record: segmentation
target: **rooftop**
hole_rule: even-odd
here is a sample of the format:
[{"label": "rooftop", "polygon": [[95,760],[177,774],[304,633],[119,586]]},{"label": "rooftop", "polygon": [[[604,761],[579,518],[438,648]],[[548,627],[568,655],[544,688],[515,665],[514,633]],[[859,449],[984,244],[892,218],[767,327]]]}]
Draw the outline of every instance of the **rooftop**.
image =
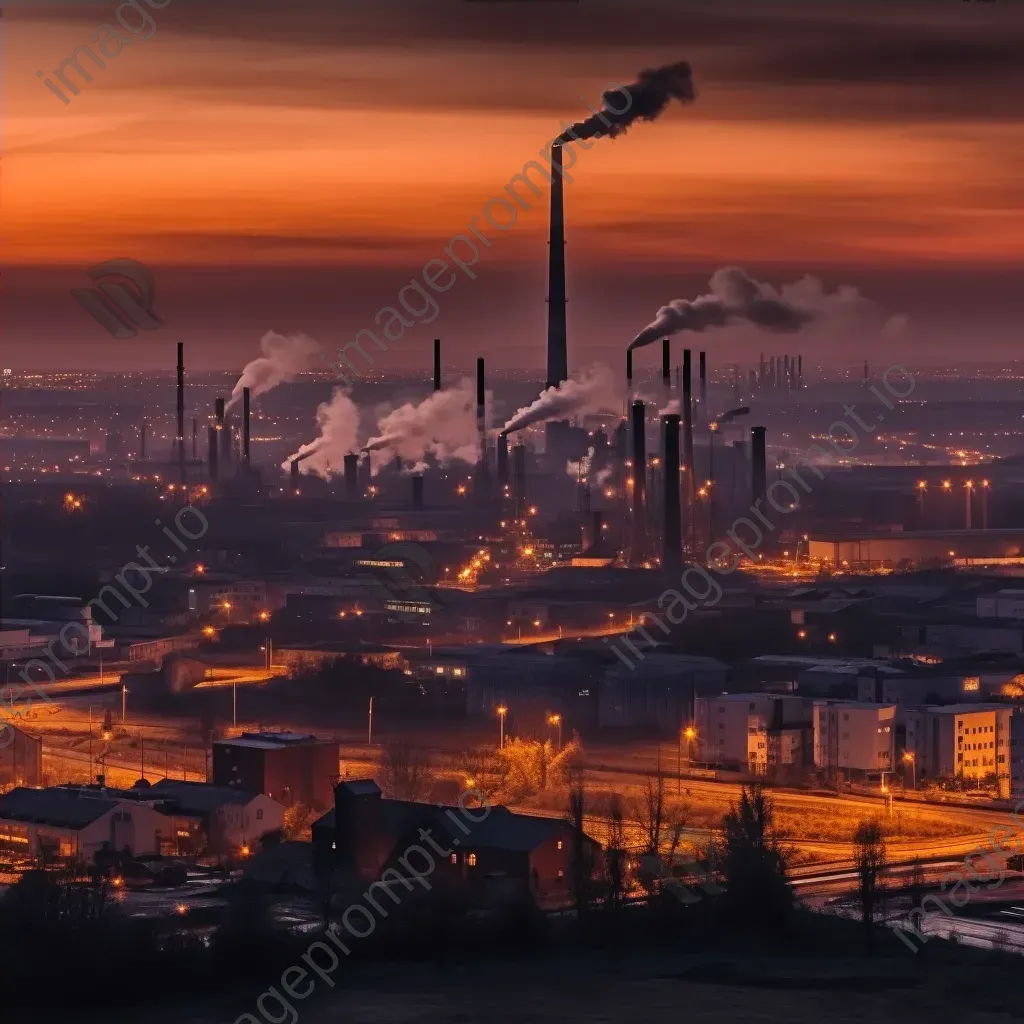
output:
[{"label": "rooftop", "polygon": [[62,828],[75,829],[83,828],[118,806],[119,800],[85,796],[58,788],[36,789],[21,787],[12,790],[0,799],[0,818],[49,825]]}]

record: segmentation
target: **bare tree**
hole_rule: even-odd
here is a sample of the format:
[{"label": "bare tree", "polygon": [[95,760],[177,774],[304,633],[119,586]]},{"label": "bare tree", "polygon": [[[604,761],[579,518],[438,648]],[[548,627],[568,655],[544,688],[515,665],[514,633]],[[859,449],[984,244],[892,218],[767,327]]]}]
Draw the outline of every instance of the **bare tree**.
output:
[{"label": "bare tree", "polygon": [[866,938],[870,942],[873,935],[873,928],[882,890],[881,876],[884,872],[886,865],[886,850],[881,822],[877,819],[862,820],[856,828],[853,839],[854,847],[854,858],[858,875],[858,890]]},{"label": "bare tree", "polygon": [[666,778],[660,767],[657,771],[648,775],[643,792],[632,804],[632,817],[643,838],[643,855],[652,862],[647,871],[647,875],[653,875],[648,884],[652,890],[660,887],[660,880],[671,866],[682,838],[686,819],[685,805],[669,801],[666,796]]},{"label": "bare tree", "polygon": [[625,887],[626,843],[623,812],[621,799],[618,794],[613,794],[609,808],[609,827],[605,854],[608,883],[608,909],[616,909],[620,904]]},{"label": "bare tree", "polygon": [[414,801],[427,799],[435,781],[435,771],[429,752],[424,749],[405,742],[397,742],[386,745],[381,757],[382,788],[386,796],[397,799]]},{"label": "bare tree", "polygon": [[567,817],[573,829],[571,870],[572,882],[572,889],[578,915],[582,917],[588,911],[591,894],[591,878],[593,871],[593,864],[590,845],[585,832],[586,794],[585,772],[577,766],[570,772]]}]

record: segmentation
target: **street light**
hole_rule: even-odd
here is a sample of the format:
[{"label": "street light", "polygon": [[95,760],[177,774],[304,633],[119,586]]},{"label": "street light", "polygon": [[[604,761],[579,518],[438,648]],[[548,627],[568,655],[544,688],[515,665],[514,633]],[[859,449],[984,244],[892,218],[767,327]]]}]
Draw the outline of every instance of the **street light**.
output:
[{"label": "street light", "polygon": [[548,721],[549,725],[557,726],[558,730],[558,748],[560,751],[562,744],[562,716],[556,713],[549,716]]},{"label": "street light", "polygon": [[505,717],[508,710],[505,705],[499,705],[496,710],[499,716],[499,749],[503,749],[504,743],[504,733]]},{"label": "street light", "polygon": [[916,761],[915,754],[909,751],[905,751],[902,756],[902,762],[911,764],[912,774],[912,789],[916,791]]},{"label": "street light", "polygon": [[677,737],[677,796],[681,790],[681,739],[685,738],[687,742],[688,757],[687,758],[689,771],[692,759],[692,742],[696,736],[696,729],[691,725],[680,731]]}]

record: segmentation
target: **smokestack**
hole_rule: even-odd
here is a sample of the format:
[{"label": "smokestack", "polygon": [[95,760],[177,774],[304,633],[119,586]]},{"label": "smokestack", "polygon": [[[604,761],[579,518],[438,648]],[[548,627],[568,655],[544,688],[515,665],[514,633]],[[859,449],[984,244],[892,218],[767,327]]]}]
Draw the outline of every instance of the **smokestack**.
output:
[{"label": "smokestack", "polygon": [[628,392],[631,393],[632,391],[633,371],[632,350],[627,349],[626,354],[626,379]]},{"label": "smokestack", "polygon": [[144,461],[146,457],[147,423],[143,420],[140,426],[140,440],[139,455],[140,461]]},{"label": "smokestack", "polygon": [[476,385],[477,419],[479,424],[483,424],[485,413],[485,362],[483,357],[478,357],[477,362]]},{"label": "smokestack", "polygon": [[588,510],[583,517],[582,538],[584,554],[599,544],[602,538],[603,514],[601,510]]},{"label": "smokestack", "polygon": [[496,444],[497,445],[496,458],[497,481],[500,489],[499,497],[503,497],[505,488],[509,481],[508,476],[508,458],[509,452],[507,435],[503,434],[499,434]]},{"label": "smokestack", "polygon": [[209,478],[211,482],[216,482],[218,478],[218,439],[219,435],[215,426],[208,427],[208,466]]},{"label": "smokestack", "polygon": [[631,548],[631,562],[636,565],[643,562],[647,546],[646,503],[646,464],[645,405],[642,400],[638,399],[633,402],[631,416],[633,492],[632,497],[633,518]]},{"label": "smokestack", "polygon": [[707,408],[707,382],[706,351],[699,351],[699,394],[701,409],[701,416],[704,421],[709,421],[710,419]]},{"label": "smokestack", "polygon": [[525,518],[527,496],[526,491],[526,446],[520,443],[512,447],[513,467],[513,485],[515,518],[520,519]]},{"label": "smokestack", "polygon": [[682,568],[682,521],[681,514],[679,465],[680,461],[680,417],[677,413],[661,416],[663,431],[663,450],[665,463],[664,480],[664,521],[662,566],[666,571],[677,572]]},{"label": "smokestack", "polygon": [[411,479],[412,483],[412,505],[414,510],[422,510],[424,506],[424,478],[422,474],[418,473],[412,475]]},{"label": "smokestack", "polygon": [[[215,399],[215,428],[217,432],[218,456],[218,463],[221,455],[225,453],[225,400],[222,396]],[[226,465],[228,459],[226,453],[224,459]]]},{"label": "smokestack", "polygon": [[290,463],[290,481],[293,490],[297,490],[299,486],[299,458],[293,458]]},{"label": "smokestack", "polygon": [[194,465],[197,461],[197,420],[194,416],[192,419],[192,461]]},{"label": "smokestack", "polygon": [[434,341],[433,380],[433,387],[434,393],[442,390],[441,348],[441,339],[437,338]]},{"label": "smokestack", "polygon": [[764,506],[767,490],[766,439],[766,428],[762,426],[756,426],[751,428],[752,502],[756,504],[758,500]]},{"label": "smokestack", "polygon": [[251,467],[250,438],[250,428],[251,394],[249,387],[243,387],[243,460],[246,471],[249,471]]},{"label": "smokestack", "polygon": [[685,482],[687,527],[691,550],[694,542],[693,529],[695,494],[695,477],[693,431],[692,373],[691,354],[690,349],[684,349],[683,372],[683,389],[682,408],[684,439],[684,448],[683,457],[686,475]]},{"label": "smokestack", "polygon": [[803,390],[802,364],[802,354],[797,356],[797,386],[798,390]]},{"label": "smokestack", "polygon": [[550,160],[551,172],[548,290],[547,387],[556,386],[568,378],[567,360],[566,293],[563,173],[562,168],[562,146],[552,144]]},{"label": "smokestack", "polygon": [[176,400],[177,422],[177,457],[181,482],[185,482],[184,398],[184,346],[182,342],[177,342],[177,395]]},{"label": "smokestack", "polygon": [[357,453],[347,453],[344,457],[344,476],[346,499],[352,501],[358,500],[359,494],[358,469],[359,457]]},{"label": "smokestack", "polygon": [[662,378],[663,386],[666,391],[671,391],[671,352],[670,339],[667,337],[662,340]]}]

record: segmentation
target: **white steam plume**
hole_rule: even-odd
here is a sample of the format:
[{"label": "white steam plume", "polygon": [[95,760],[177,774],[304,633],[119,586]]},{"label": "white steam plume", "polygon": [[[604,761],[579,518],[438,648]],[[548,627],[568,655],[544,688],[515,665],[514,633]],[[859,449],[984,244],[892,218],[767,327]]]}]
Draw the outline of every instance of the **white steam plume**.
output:
[{"label": "white steam plume", "polygon": [[597,365],[583,372],[578,378],[570,379],[547,389],[529,406],[520,408],[501,430],[506,434],[533,424],[552,420],[562,417],[606,411],[614,413],[621,404],[621,400],[614,375],[607,366]]},{"label": "white steam plume", "polygon": [[480,457],[480,440],[476,414],[476,395],[474,382],[467,378],[454,387],[433,393],[420,403],[409,402],[381,417],[378,423],[378,436],[369,440],[363,450],[370,451],[386,450],[408,462],[421,463],[430,456],[443,464],[455,459],[476,465]]},{"label": "white steam plume", "polygon": [[345,455],[356,450],[359,419],[358,409],[347,393],[339,388],[335,388],[330,401],[319,404],[316,414],[319,435],[315,440],[301,447],[283,463],[281,468],[287,470],[294,458],[304,457],[298,471],[308,474],[312,473],[328,479],[336,473],[341,472]]},{"label": "white steam plume", "polygon": [[635,337],[629,346],[630,350],[651,344],[665,335],[686,331],[700,332],[737,323],[746,323],[774,333],[794,333],[815,322],[831,327],[851,327],[874,320],[885,334],[897,329],[900,318],[886,319],[874,302],[863,297],[855,287],[844,285],[832,293],[826,292],[820,280],[807,276],[778,290],[751,277],[742,268],[726,267],[716,271],[711,279],[709,293],[692,300],[678,299],[659,309],[656,319]]},{"label": "white steam plume", "polygon": [[267,392],[281,383],[292,380],[300,373],[311,368],[322,355],[320,344],[303,333],[285,336],[269,330],[261,339],[260,345],[263,355],[246,364],[227,404],[228,409],[241,400],[243,389],[249,387],[254,398]]},{"label": "white steam plume", "polygon": [[592,464],[595,454],[595,448],[590,447],[585,455],[579,461],[567,461],[566,466],[566,471],[568,476],[575,480],[587,479],[590,475]]}]

